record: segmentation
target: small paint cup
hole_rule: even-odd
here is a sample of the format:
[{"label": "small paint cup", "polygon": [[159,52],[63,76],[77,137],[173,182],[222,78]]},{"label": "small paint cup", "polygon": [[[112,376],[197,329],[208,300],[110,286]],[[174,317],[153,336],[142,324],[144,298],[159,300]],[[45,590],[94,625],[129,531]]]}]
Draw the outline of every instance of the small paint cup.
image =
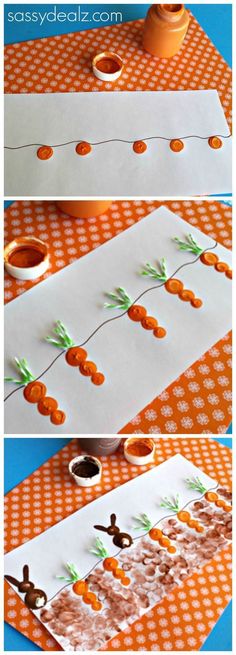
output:
[{"label": "small paint cup", "polygon": [[148,438],[136,437],[129,437],[124,443],[124,455],[127,461],[132,464],[137,465],[145,465],[153,462],[154,458],[155,450],[155,444],[153,440]]},{"label": "small paint cup", "polygon": [[35,237],[18,237],[7,245],[4,250],[4,265],[6,270],[11,277],[21,280],[33,280],[42,276],[48,268],[49,264],[49,257],[48,246],[41,240]]},{"label": "small paint cup", "polygon": [[78,486],[85,487],[90,487],[100,483],[101,479],[102,469],[102,465],[100,461],[95,457],[91,456],[86,456],[82,455],[76,457],[69,462],[69,472]]},{"label": "small paint cup", "polygon": [[103,81],[113,81],[117,80],[120,76],[122,72],[123,68],[123,62],[120,56],[113,52],[106,51],[96,55],[93,59],[92,64],[92,69],[95,76],[99,79]]}]

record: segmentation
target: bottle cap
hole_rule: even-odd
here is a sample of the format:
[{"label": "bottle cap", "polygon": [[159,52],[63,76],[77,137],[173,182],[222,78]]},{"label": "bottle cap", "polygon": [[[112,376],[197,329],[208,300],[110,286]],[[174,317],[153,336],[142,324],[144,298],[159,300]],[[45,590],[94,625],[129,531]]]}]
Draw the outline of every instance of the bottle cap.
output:
[{"label": "bottle cap", "polygon": [[10,242],[4,249],[4,263],[6,271],[13,277],[20,280],[33,280],[43,275],[49,267],[49,259],[48,246],[42,241],[35,237],[30,237],[26,236],[17,238]]},{"label": "bottle cap", "polygon": [[102,469],[102,465],[100,461],[96,457],[90,456],[81,455],[76,457],[69,462],[69,472],[78,486],[87,487],[94,486],[99,483],[101,479]]},{"label": "bottle cap", "polygon": [[155,448],[155,444],[153,440],[148,438],[138,437],[129,437],[124,443],[124,455],[127,461],[135,465],[144,465],[148,464],[152,462],[154,458]]},{"label": "bottle cap", "polygon": [[92,67],[94,75],[99,79],[103,81],[114,81],[119,78],[122,72],[123,68],[123,62],[120,56],[113,52],[106,51],[96,55],[93,59],[92,63]]}]

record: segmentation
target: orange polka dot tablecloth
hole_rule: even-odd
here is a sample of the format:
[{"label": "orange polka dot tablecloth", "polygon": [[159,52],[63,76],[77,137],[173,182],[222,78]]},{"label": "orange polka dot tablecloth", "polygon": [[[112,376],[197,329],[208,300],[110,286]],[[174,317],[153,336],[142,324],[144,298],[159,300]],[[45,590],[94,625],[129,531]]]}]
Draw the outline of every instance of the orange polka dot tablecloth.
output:
[{"label": "orange polka dot tablecloth", "polygon": [[[199,650],[227,605],[231,598],[231,549],[229,545],[221,551],[200,570],[175,589],[149,612],[111,640],[107,644],[102,650],[117,651],[194,651]],[[6,552],[33,538],[81,507],[103,494],[148,470],[150,466],[137,467],[127,463],[123,456],[122,444],[114,455],[101,458],[104,472],[100,490],[96,487],[86,488],[78,487],[72,483],[68,473],[68,461],[79,453],[79,447],[75,439],[46,462],[37,470],[5,496],[5,548]],[[231,450],[208,438],[177,439],[169,436],[169,438],[155,438],[156,445],[155,466],[177,453],[181,454],[207,474],[217,480],[219,484],[231,488]],[[10,586],[5,581],[5,620],[44,650],[48,651],[62,650],[43,625],[35,618]]]},{"label": "orange polka dot tablecloth", "polygon": [[[34,235],[48,243],[50,250],[50,267],[44,277],[54,273],[134,224],[163,204],[190,224],[195,226],[227,248],[231,248],[231,207],[217,201],[171,201],[162,203],[155,201],[115,201],[106,213],[98,217],[84,220],[71,218],[60,212],[54,203],[49,201],[16,201],[5,211],[5,238],[6,244],[16,237],[26,235]],[[126,426],[120,428],[123,433],[178,434],[200,433],[221,434],[226,432],[231,420],[231,335],[229,334],[216,344],[186,371],[158,397],[150,400],[150,404],[135,417],[130,416],[131,422]],[[41,278],[33,282],[15,280],[5,273],[5,301],[8,302],[36,284],[40,283]]]},{"label": "orange polka dot tablecloth", "polygon": [[[142,40],[143,20],[46,38],[5,46],[5,93],[39,93],[111,90],[164,90],[178,90],[217,89],[222,103],[229,126],[231,126],[231,70],[191,13],[190,23],[187,35],[178,54],[167,60],[152,57],[142,49]],[[123,74],[115,83],[105,83],[95,78],[91,71],[91,62],[94,55],[104,50],[113,50],[123,58],[125,67]]]}]

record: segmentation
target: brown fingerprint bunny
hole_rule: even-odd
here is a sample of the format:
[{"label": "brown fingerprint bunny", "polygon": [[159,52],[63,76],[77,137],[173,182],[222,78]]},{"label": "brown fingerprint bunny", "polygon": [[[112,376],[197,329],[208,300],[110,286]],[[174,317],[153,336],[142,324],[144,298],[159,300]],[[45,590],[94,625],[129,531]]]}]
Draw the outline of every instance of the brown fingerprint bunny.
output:
[{"label": "brown fingerprint bunny", "polygon": [[118,547],[122,549],[126,548],[131,546],[133,542],[132,538],[129,534],[121,532],[120,533],[120,529],[116,524],[116,516],[113,512],[110,516],[110,526],[106,527],[101,525],[95,525],[94,528],[102,531],[113,537],[113,543]]},{"label": "brown fingerprint bunny", "polygon": [[47,602],[47,597],[44,591],[40,590],[41,589],[36,589],[34,583],[29,580],[29,569],[28,565],[24,565],[23,570],[23,580],[24,581],[20,582],[15,578],[10,575],[5,575],[6,580],[12,584],[17,587],[20,593],[26,593],[24,601],[27,607],[34,610],[39,609],[45,606]]}]

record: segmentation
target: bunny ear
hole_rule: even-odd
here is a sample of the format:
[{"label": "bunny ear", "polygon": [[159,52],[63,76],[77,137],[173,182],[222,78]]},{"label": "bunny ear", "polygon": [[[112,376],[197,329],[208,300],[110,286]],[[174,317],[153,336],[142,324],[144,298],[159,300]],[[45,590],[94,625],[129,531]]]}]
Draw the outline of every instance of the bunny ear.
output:
[{"label": "bunny ear", "polygon": [[99,531],[107,532],[107,528],[105,526],[97,525],[92,526],[96,529],[101,530]]},{"label": "bunny ear", "polygon": [[10,575],[6,575],[4,576],[7,581],[14,585],[18,588],[19,588],[19,586],[20,582],[15,578]]},{"label": "bunny ear", "polygon": [[24,565],[23,570],[23,580],[24,582],[29,581],[29,569],[28,565]]},{"label": "bunny ear", "polygon": [[115,526],[116,522],[116,516],[113,512],[110,516],[110,518],[111,526]]}]

